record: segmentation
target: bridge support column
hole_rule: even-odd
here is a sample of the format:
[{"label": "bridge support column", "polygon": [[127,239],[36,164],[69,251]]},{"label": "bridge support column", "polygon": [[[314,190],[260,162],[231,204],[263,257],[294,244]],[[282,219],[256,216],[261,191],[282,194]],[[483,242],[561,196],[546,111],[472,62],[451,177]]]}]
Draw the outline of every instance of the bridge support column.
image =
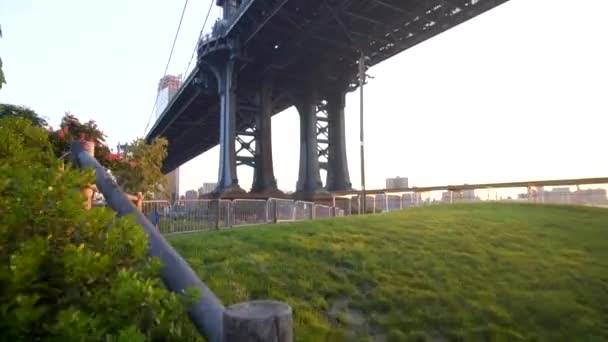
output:
[{"label": "bridge support column", "polygon": [[335,191],[352,190],[352,185],[350,181],[346,152],[345,133],[345,102],[346,90],[339,89],[327,95],[328,133],[329,136],[327,174],[326,189],[330,191]]},{"label": "bridge support column", "polygon": [[296,97],[295,104],[300,116],[300,152],[299,175],[296,187],[296,197],[306,199],[314,199],[315,196],[328,194],[324,189],[320,176],[320,172],[317,149],[317,119],[316,115],[317,109],[317,93],[309,85],[304,93]]},{"label": "bridge support column", "polygon": [[237,97],[236,92],[236,84],[235,59],[231,58],[223,65],[218,67],[218,80],[220,100],[220,140],[219,138],[220,152],[218,183],[214,193],[220,194],[235,193],[242,193],[245,191],[239,187],[236,169],[236,153],[235,149]]},{"label": "bridge support column", "polygon": [[252,188],[252,192],[257,193],[262,193],[266,194],[279,193],[274,175],[272,151],[271,130],[272,102],[273,83],[269,80],[264,80],[260,91],[259,110],[256,116],[256,130],[257,134],[255,148],[255,159],[253,183]]}]

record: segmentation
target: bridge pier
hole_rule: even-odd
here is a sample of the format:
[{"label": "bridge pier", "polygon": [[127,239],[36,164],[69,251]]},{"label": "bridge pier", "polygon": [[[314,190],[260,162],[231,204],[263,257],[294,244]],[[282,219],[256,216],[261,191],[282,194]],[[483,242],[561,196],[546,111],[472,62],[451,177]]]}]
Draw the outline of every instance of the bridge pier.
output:
[{"label": "bridge pier", "polygon": [[238,185],[238,178],[236,170],[236,153],[235,149],[236,127],[237,93],[236,95],[237,78],[237,74],[235,70],[236,59],[231,55],[224,64],[216,67],[216,75],[218,79],[218,88],[220,99],[220,138],[219,140],[220,150],[218,183],[214,193],[219,194],[225,194],[242,193],[246,192]]},{"label": "bridge pier", "polygon": [[328,125],[328,155],[326,189],[330,191],[337,191],[352,190],[352,185],[350,180],[346,153],[345,132],[345,103],[346,89],[335,89],[326,96],[327,103]]},{"label": "bridge pier", "polygon": [[300,150],[299,173],[296,189],[295,198],[311,199],[320,195],[328,195],[328,193],[324,188],[320,176],[320,170],[317,149],[317,91],[311,85],[307,85],[303,92],[295,96],[295,105],[299,113],[300,121]]},{"label": "bridge pier", "polygon": [[272,105],[273,85],[271,80],[267,79],[263,81],[261,89],[259,92],[259,109],[256,115],[256,132],[254,174],[251,193],[270,194],[280,194],[274,174],[273,164],[271,132],[272,128],[271,122],[272,110]]}]

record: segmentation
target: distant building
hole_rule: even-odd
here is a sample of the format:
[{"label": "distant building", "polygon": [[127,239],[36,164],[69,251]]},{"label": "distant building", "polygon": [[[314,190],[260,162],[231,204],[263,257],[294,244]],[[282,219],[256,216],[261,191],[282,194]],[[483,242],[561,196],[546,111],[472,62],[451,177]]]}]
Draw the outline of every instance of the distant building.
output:
[{"label": "distant building", "polygon": [[543,191],[542,196],[543,201],[554,203],[561,203],[566,204],[570,203],[571,197],[571,192],[569,187],[556,187],[549,191]]},{"label": "distant building", "polygon": [[201,196],[203,195],[212,193],[215,189],[217,185],[217,183],[210,183],[206,182],[202,184],[204,185],[198,189],[198,195]]},{"label": "distant building", "polygon": [[398,176],[394,178],[387,178],[386,181],[386,187],[387,189],[408,188],[408,178],[406,177],[400,177]]},{"label": "distant building", "polygon": [[165,176],[167,179],[167,192],[169,196],[169,200],[173,202],[179,199],[179,184],[180,180],[179,173],[179,168],[176,168],[176,169],[170,172]]},{"label": "distant building", "polygon": [[185,199],[188,200],[194,200],[198,199],[198,192],[195,190],[187,190],[185,194]]},{"label": "distant building", "polygon": [[578,204],[583,205],[587,204],[594,205],[604,205],[608,204],[608,198],[606,189],[599,188],[597,189],[591,189],[577,190],[572,192],[569,187],[556,187],[549,191],[544,190],[541,192],[534,193],[529,196],[528,194],[519,194],[517,199],[523,199],[532,200],[538,202],[556,203],[563,204]]},{"label": "distant building", "polygon": [[604,205],[608,204],[608,198],[606,189],[597,188],[599,189],[593,189],[577,190],[572,194],[572,198],[573,202],[578,203],[590,204],[599,205]]},{"label": "distant building", "polygon": [[171,75],[166,75],[161,78],[158,85],[158,89],[156,107],[156,117],[158,118],[162,113],[169,103],[174,96],[176,95],[182,84],[181,75],[177,76]]},{"label": "distant building", "polygon": [[[156,115],[157,119],[162,113],[172,98],[174,97],[181,86],[181,75],[177,76],[171,75],[166,75],[159,80],[157,91]],[[169,195],[169,200],[173,202],[179,199],[179,183],[180,179],[179,174],[179,168],[177,168],[166,175],[168,186],[167,191]]]},{"label": "distant building", "polygon": [[442,192],[442,196],[441,201],[449,203],[452,202],[465,202],[478,201],[480,198],[475,195],[475,191],[471,189],[466,190],[449,192],[451,191]]}]

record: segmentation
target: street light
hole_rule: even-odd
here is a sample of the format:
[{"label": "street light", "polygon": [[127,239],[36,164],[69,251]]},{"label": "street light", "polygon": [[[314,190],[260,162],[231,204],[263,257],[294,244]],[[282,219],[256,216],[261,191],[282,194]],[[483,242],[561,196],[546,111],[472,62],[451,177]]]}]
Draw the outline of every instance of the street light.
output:
[{"label": "street light", "polygon": [[365,172],[364,149],[364,100],[363,93],[366,76],[365,63],[366,56],[361,51],[359,62],[359,75],[360,97],[360,144],[361,178],[361,196],[362,202],[363,214],[366,214],[366,203],[365,180]]}]

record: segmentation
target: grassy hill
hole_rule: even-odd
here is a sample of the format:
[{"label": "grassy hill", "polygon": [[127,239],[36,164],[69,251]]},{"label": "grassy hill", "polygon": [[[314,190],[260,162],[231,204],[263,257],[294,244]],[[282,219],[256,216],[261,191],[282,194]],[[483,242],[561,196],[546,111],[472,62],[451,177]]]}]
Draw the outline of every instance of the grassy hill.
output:
[{"label": "grassy hill", "polygon": [[378,341],[428,340],[433,341],[458,340],[474,341],[506,340],[577,341],[608,340],[608,210],[596,208],[505,204],[465,204],[422,208],[376,216],[354,217],[235,229],[226,231],[172,237],[171,241],[202,278],[226,304],[255,299],[275,299],[287,302],[293,307],[297,341],[373,340]]}]

